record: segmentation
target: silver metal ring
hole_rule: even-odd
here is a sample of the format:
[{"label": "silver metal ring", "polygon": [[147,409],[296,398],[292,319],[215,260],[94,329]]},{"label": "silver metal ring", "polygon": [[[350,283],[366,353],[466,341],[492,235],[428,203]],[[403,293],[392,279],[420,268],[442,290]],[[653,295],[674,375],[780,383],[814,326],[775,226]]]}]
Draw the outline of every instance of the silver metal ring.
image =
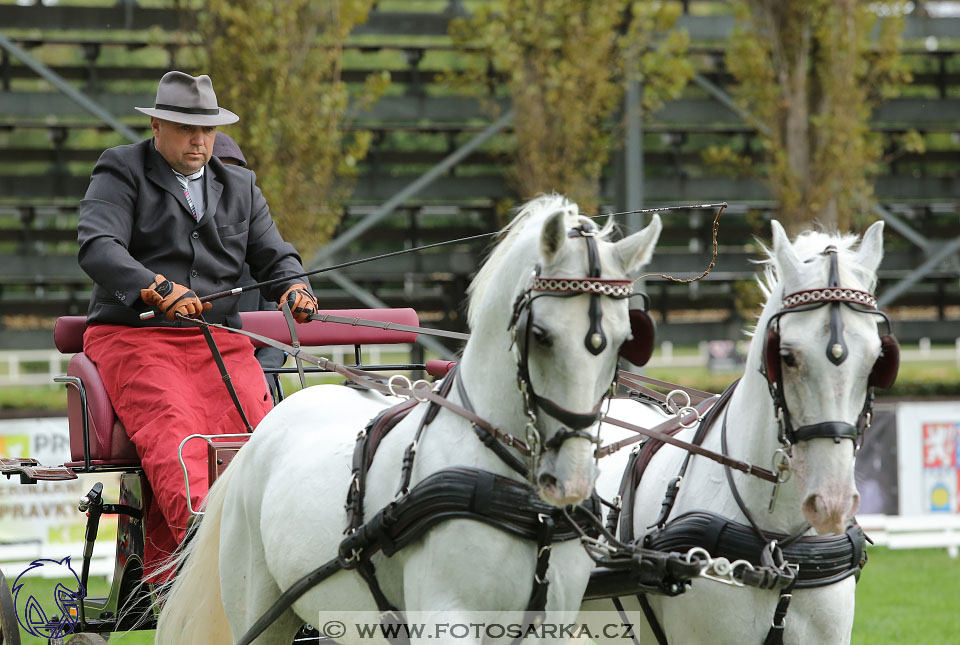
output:
[{"label": "silver metal ring", "polygon": [[433,386],[430,382],[420,379],[413,383],[411,387],[411,396],[416,400],[420,402],[425,402],[429,399],[424,395],[418,396],[418,389],[422,389],[425,387],[425,392],[430,392]]},{"label": "silver metal ring", "polygon": [[399,378],[402,382],[402,385],[412,392],[412,384],[409,378],[401,374],[394,374],[387,380],[387,387],[392,395],[401,398],[410,398],[411,395],[405,395],[397,393],[394,389],[394,380]]},{"label": "silver metal ring", "polygon": [[[697,409],[690,406],[684,406],[678,413],[679,417],[678,422],[680,426],[686,429],[694,427],[700,423],[701,417]],[[689,424],[685,424],[683,420],[684,415],[693,413],[694,419]]]},{"label": "silver metal ring", "polygon": [[[690,407],[691,401],[689,394],[685,390],[676,389],[667,393],[665,401],[667,406],[670,411],[675,414],[679,414],[682,409]],[[684,397],[685,401],[682,406],[673,402],[673,396],[678,395]]]}]

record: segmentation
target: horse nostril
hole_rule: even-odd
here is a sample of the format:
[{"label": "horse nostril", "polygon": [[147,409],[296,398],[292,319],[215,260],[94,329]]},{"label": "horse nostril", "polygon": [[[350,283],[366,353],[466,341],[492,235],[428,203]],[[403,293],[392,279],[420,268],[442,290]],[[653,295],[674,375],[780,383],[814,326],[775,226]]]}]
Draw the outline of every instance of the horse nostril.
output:
[{"label": "horse nostril", "polygon": [[850,511],[849,515],[852,517],[856,514],[859,509],[860,503],[860,497],[859,493],[855,492],[852,495]]},{"label": "horse nostril", "polygon": [[538,483],[541,488],[545,488],[556,487],[558,484],[558,480],[552,474],[544,473],[539,475],[538,479]]},{"label": "horse nostril", "polygon": [[809,495],[802,504],[802,508],[804,515],[809,519],[817,517],[826,510],[820,495]]}]

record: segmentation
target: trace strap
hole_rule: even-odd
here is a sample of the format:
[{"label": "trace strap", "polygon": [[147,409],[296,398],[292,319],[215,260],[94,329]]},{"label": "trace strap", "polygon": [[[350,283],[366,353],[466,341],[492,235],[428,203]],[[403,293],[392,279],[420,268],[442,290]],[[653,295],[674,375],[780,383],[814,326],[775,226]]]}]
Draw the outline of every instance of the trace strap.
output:
[{"label": "trace strap", "polygon": [[399,395],[413,397],[421,401],[428,400],[448,409],[487,431],[498,440],[525,456],[531,456],[532,450],[524,441],[497,428],[470,410],[439,396],[427,387],[407,387],[400,385],[386,385],[371,378],[361,371],[353,368],[335,363],[323,357],[318,357],[290,345],[256,333],[191,318],[182,318],[200,326],[220,329],[233,333],[237,333],[259,341],[319,367],[336,373],[353,382],[386,395]]},{"label": "trace strap", "polygon": [[603,457],[613,453],[627,445],[643,440],[643,437],[649,437],[680,448],[694,454],[702,456],[722,464],[773,483],[777,481],[777,475],[771,471],[712,451],[695,444],[678,439],[664,432],[673,428],[683,417],[677,417],[671,418],[650,429],[639,426],[610,417],[605,417],[604,422],[636,432],[638,436],[628,438],[598,449],[597,456]]},{"label": "trace strap", "polygon": [[330,322],[390,330],[406,331],[415,333],[467,341],[470,337],[469,334],[402,324],[390,322],[386,322],[339,316],[325,313],[317,313],[309,317],[310,321]]}]

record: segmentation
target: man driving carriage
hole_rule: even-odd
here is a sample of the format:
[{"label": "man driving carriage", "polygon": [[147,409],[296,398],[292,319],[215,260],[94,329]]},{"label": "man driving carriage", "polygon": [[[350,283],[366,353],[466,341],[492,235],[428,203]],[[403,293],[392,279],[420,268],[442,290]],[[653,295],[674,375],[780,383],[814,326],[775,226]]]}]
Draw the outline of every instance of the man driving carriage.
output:
[{"label": "man driving carriage", "polygon": [[[243,167],[226,165],[212,155],[218,126],[236,122],[240,117],[218,105],[210,78],[171,71],[160,80],[154,108],[135,108],[150,117],[153,138],[106,150],[97,162],[78,216],[79,265],[94,280],[83,350],[96,364],[117,414],[137,450],[153,492],[146,525],[145,570],[149,574],[184,538],[190,519],[178,449],[181,439],[193,433],[218,434],[242,432],[245,425],[231,398],[200,329],[184,317],[202,317],[209,322],[239,326],[238,298],[224,298],[206,304],[197,296],[235,288],[245,261],[258,282],[292,276],[263,290],[266,297],[289,305],[297,322],[306,322],[318,306],[308,286],[296,276],[304,271],[298,253],[280,236],[252,172]],[[254,427],[273,405],[248,338],[216,330],[213,335],[250,425]],[[197,508],[207,492],[206,454],[201,442],[188,442],[183,452],[189,473],[191,505]],[[139,315],[151,307],[160,315],[143,321]]]}]

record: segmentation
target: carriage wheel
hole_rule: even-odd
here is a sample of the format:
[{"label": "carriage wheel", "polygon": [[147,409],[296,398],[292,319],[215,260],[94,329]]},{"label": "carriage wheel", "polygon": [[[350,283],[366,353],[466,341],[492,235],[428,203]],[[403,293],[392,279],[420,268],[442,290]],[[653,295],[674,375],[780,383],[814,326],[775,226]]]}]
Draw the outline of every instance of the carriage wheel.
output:
[{"label": "carriage wheel", "polygon": [[16,614],[16,610],[9,586],[6,579],[0,571],[0,645],[21,645],[20,632]]},{"label": "carriage wheel", "polygon": [[104,637],[96,633],[81,633],[73,636],[66,641],[67,645],[106,645],[107,641]]}]

